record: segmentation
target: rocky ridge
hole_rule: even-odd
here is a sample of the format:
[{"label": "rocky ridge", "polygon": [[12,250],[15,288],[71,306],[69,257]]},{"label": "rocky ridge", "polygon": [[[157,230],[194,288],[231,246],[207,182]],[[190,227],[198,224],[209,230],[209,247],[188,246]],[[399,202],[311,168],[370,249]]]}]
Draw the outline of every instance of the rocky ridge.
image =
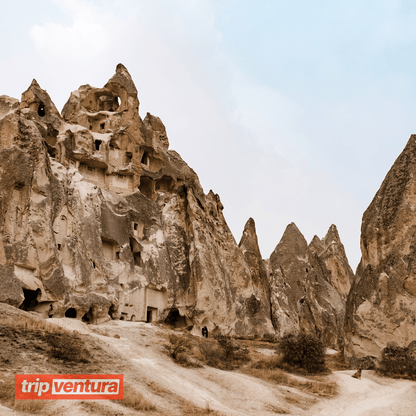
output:
[{"label": "rocky ridge", "polygon": [[205,195],[195,172],[170,147],[165,127],[160,119],[148,113],[144,119],[140,117],[137,90],[127,68],[119,64],[114,75],[102,89],[84,85],[72,93],[60,115],[46,91],[34,80],[20,100],[0,95],[0,301],[47,316],[67,316],[93,323],[114,319],[148,321],[164,320],[177,327],[188,327],[196,333],[205,324],[210,332],[239,336],[269,337],[292,330],[305,329],[319,334],[329,346],[342,346],[342,322],[346,297],[353,275],[334,225],[324,239],[314,238],[309,247],[297,228],[291,223],[268,261],[262,260],[253,219],[248,220],[238,246],[226,223],[220,197],[211,191]]},{"label": "rocky ridge", "polygon": [[299,330],[316,334],[323,340],[326,345],[342,350],[344,342],[343,326],[345,311],[345,299],[354,276],[346,257],[344,248],[341,242],[335,225],[331,226],[326,236],[321,241],[316,235],[309,245],[295,224],[291,223],[287,227],[279,243],[271,255],[268,263],[272,310],[272,319],[277,332],[281,336],[288,332]]},{"label": "rocky ridge", "polygon": [[390,342],[406,348],[416,338],[416,217],[415,213],[416,207],[416,161],[414,156],[416,152],[416,135],[412,135],[403,151],[393,165],[363,216],[361,231],[361,245],[362,257],[347,302],[345,330],[346,338],[346,356],[352,362],[367,367],[372,367],[382,351]]}]

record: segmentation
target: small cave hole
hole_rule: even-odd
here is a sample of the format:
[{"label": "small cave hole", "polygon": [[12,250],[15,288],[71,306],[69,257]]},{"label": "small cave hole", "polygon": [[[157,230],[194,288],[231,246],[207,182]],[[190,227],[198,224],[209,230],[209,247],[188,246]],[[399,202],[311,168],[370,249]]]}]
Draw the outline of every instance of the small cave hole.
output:
[{"label": "small cave hole", "polygon": [[117,251],[115,253],[116,260],[119,260],[120,258],[120,253],[121,252]]},{"label": "small cave hole", "polygon": [[110,309],[109,307],[108,315],[112,318],[110,319],[115,319],[115,316],[117,311],[114,304],[111,304]]},{"label": "small cave hole", "polygon": [[35,290],[25,289],[23,287],[24,300],[22,304],[20,305],[19,309],[27,311],[34,310],[34,309],[38,304],[38,299],[41,293],[41,291],[39,288]]},{"label": "small cave hole", "polygon": [[93,323],[93,315],[92,308],[90,308],[88,312],[82,317],[82,321],[88,323]]},{"label": "small cave hole", "polygon": [[100,126],[101,130],[104,130],[105,128],[105,123],[101,123]]},{"label": "small cave hole", "polygon": [[40,117],[44,117],[46,114],[45,109],[45,105],[41,102],[39,105],[38,110],[38,114]]},{"label": "small cave hole", "polygon": [[77,316],[77,312],[75,308],[69,308],[65,313],[65,317],[72,318],[76,318]]},{"label": "small cave hole", "polygon": [[51,146],[47,146],[47,151],[49,155],[53,158],[55,158],[57,152],[55,148]]},{"label": "small cave hole", "polygon": [[152,199],[152,197],[154,192],[153,188],[154,189],[153,181],[151,178],[145,177],[141,177],[140,179],[140,183],[139,188],[140,192],[146,197],[150,199]]},{"label": "small cave hole", "polygon": [[92,125],[90,125],[89,128],[89,130],[92,130]]},{"label": "small cave hole", "polygon": [[94,270],[96,267],[96,265],[94,261],[92,263]]},{"label": "small cave hole", "polygon": [[149,164],[149,155],[147,151],[146,150],[143,154],[141,161],[142,164],[147,165]]},{"label": "small cave hole", "polygon": [[61,244],[57,244],[57,248],[59,252],[61,249]]},{"label": "small cave hole", "polygon": [[133,256],[134,256],[134,263],[135,265],[140,267],[142,264],[141,257],[141,253],[139,252],[135,252]]},{"label": "small cave hole", "polygon": [[136,232],[138,228],[138,223],[134,223],[133,227]]},{"label": "small cave hole", "polygon": [[95,150],[98,151],[100,150],[100,148],[102,141],[100,140],[95,140]]},{"label": "small cave hole", "polygon": [[185,316],[181,316],[178,310],[179,309],[174,308],[172,309],[171,309],[168,315],[165,320],[165,323],[172,326],[176,328],[180,328],[188,326],[187,325],[186,317]]}]

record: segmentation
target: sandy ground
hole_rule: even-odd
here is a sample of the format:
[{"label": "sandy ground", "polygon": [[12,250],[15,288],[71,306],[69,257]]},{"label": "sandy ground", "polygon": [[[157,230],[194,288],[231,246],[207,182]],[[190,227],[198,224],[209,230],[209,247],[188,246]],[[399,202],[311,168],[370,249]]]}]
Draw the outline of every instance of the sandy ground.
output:
[{"label": "sandy ground", "polygon": [[405,380],[396,380],[378,377],[373,371],[363,371],[361,381],[351,377],[352,371],[343,371],[334,373],[338,383],[340,390],[339,396],[328,401],[319,403],[310,410],[310,415],[323,416],[416,416],[416,382]]},{"label": "sandy ground", "polygon": [[[184,368],[174,363],[165,353],[166,337],[166,329],[151,324],[121,321],[113,321],[97,326],[90,326],[76,320],[64,318],[47,320],[49,323],[94,336],[104,348],[113,354],[122,365],[117,367],[118,371],[122,368],[126,384],[130,384],[157,406],[155,411],[141,412],[132,410],[122,406],[116,402],[102,401],[91,402],[65,401],[49,402],[41,414],[52,415],[82,416],[87,415],[107,416],[149,415],[181,415],[184,403],[192,403],[204,410],[207,406],[223,415],[265,415],[288,414],[302,416],[391,416],[416,416],[416,383],[408,380],[396,380],[378,377],[374,372],[364,370],[360,381],[351,377],[354,371],[338,371],[327,377],[329,381],[337,380],[340,393],[334,398],[325,398],[289,387],[279,385],[261,380],[236,371],[224,371],[206,366],[202,368]],[[28,415],[5,408],[0,405],[0,416]],[[272,354],[274,350],[263,347],[252,348],[265,356]]]}]

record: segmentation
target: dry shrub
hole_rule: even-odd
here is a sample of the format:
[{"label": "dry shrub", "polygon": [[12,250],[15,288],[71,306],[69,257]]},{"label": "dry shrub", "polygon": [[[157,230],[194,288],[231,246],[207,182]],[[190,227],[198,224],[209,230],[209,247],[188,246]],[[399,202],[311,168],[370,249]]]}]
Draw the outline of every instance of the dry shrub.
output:
[{"label": "dry shrub", "polygon": [[214,410],[210,409],[210,405],[208,400],[204,409],[197,406],[191,402],[184,400],[182,400],[181,413],[182,415],[187,416],[200,416],[207,415],[216,416],[220,416],[222,415],[218,412]]},{"label": "dry shrub", "polygon": [[45,341],[52,347],[48,354],[52,357],[70,362],[81,362],[86,363],[90,362],[90,353],[82,337],[75,333],[49,333],[45,335]]},{"label": "dry shrub", "polygon": [[282,363],[284,363],[295,370],[303,369],[308,373],[320,373],[328,371],[325,365],[325,348],[321,340],[315,336],[307,333],[300,332],[295,334],[294,333],[288,334],[282,337],[278,344],[278,349],[282,356]]},{"label": "dry shrub", "polygon": [[170,345],[166,346],[168,351],[169,356],[177,363],[185,367],[192,367],[199,368],[203,366],[198,362],[197,356],[195,358],[194,346],[190,336],[184,335],[170,334],[168,340],[169,338]]},{"label": "dry shrub", "polygon": [[239,344],[234,340],[229,337],[222,335],[214,337],[223,350],[226,361],[230,367],[235,367],[240,365],[245,362],[249,361],[248,352],[249,354],[248,348],[241,348]]},{"label": "dry shrub", "polygon": [[280,385],[289,385],[289,377],[286,373],[279,369],[264,369],[248,368],[244,370],[245,373],[257,378],[259,378],[267,381],[271,381],[276,383]]},{"label": "dry shrub", "polygon": [[225,360],[225,355],[223,350],[219,344],[214,340],[210,340],[202,339],[199,345],[199,350],[202,355],[202,359],[204,363],[212,367],[222,369],[226,369]]},{"label": "dry shrub", "polygon": [[10,377],[3,379],[3,382],[0,382],[0,403],[5,406],[20,411],[37,414],[41,412],[44,408],[46,403],[42,400],[15,400],[15,388],[14,377]]},{"label": "dry shrub", "polygon": [[118,403],[126,407],[138,410],[146,411],[155,410],[156,406],[151,402],[145,398],[142,394],[138,392],[133,388],[128,385],[124,385],[124,398],[121,400],[114,400],[114,402]]},{"label": "dry shrub", "polygon": [[377,372],[383,375],[391,377],[408,378],[416,379],[416,342],[414,341],[407,347],[401,347],[394,343],[389,343],[382,351],[380,361],[378,365]]},{"label": "dry shrub", "polygon": [[175,362],[186,367],[202,367],[201,363],[217,368],[225,370],[229,370],[234,369],[249,361],[248,350],[240,347],[236,341],[226,336],[219,336],[207,339],[184,334],[171,334],[169,337],[170,346],[167,346],[168,353]]},{"label": "dry shrub", "polygon": [[153,382],[148,383],[149,388],[157,395],[161,396],[165,396],[171,393],[170,392],[170,391],[161,386],[155,382],[151,381]]},{"label": "dry shrub", "polygon": [[264,380],[274,382],[278,384],[296,388],[306,392],[323,396],[327,396],[331,397],[337,394],[337,384],[334,382],[323,380],[316,380],[309,379],[307,380],[288,374],[284,371],[285,363],[282,362],[282,358],[277,355],[265,358],[253,363],[249,367],[244,370],[245,373]]}]

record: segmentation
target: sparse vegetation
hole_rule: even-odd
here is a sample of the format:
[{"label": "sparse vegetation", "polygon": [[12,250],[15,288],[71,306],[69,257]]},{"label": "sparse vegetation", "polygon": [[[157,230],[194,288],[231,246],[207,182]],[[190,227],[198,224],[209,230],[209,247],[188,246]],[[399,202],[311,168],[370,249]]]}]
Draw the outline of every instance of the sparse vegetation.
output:
[{"label": "sparse vegetation", "polygon": [[227,363],[231,367],[235,367],[240,365],[245,362],[249,361],[249,357],[248,354],[249,352],[247,348],[241,348],[239,344],[234,340],[229,337],[222,335],[215,337],[215,338],[222,349],[224,353],[225,359]]},{"label": "sparse vegetation", "polygon": [[202,416],[206,415],[215,416],[221,416],[221,414],[220,413],[216,411],[211,409],[209,401],[206,402],[205,408],[202,408],[197,406],[191,402],[184,400],[183,399],[181,408],[182,414],[182,415],[187,416]]},{"label": "sparse vegetation", "polygon": [[278,355],[265,358],[256,362],[252,363],[249,367],[244,370],[245,373],[264,380],[273,382],[278,384],[296,388],[315,395],[330,397],[334,396],[337,392],[337,383],[323,379],[310,379],[306,380],[296,376],[292,376],[281,369],[287,367],[282,361],[282,357]]},{"label": "sparse vegetation", "polygon": [[316,336],[301,332],[297,334],[287,334],[281,338],[278,344],[278,350],[282,355],[282,363],[286,364],[291,370],[303,370],[311,374],[322,373],[328,370],[325,365],[325,348],[323,344]]},{"label": "sparse vegetation", "polygon": [[156,406],[151,402],[145,398],[142,394],[138,392],[133,388],[128,385],[124,385],[124,398],[121,400],[116,400],[114,401],[123,405],[123,406],[137,410],[148,411],[156,409]]},{"label": "sparse vegetation", "polygon": [[413,341],[408,347],[401,347],[393,343],[389,344],[382,350],[381,359],[378,366],[377,371],[384,376],[406,378],[416,379],[416,346]]},{"label": "sparse vegetation", "polygon": [[51,357],[71,362],[79,362],[86,363],[90,362],[90,353],[82,337],[75,333],[61,333],[59,334],[47,333],[44,338],[51,347],[49,354]]},{"label": "sparse vegetation", "polygon": [[31,413],[39,414],[44,409],[46,402],[42,400],[15,400],[15,390],[14,377],[6,377],[8,378],[3,378],[3,382],[0,382],[0,403],[5,406],[20,411]]},{"label": "sparse vegetation", "polygon": [[170,345],[167,346],[168,352],[170,356],[176,363],[181,365],[185,367],[202,367],[202,366],[195,357],[193,350],[194,346],[192,341],[191,336],[183,334],[179,335],[175,334],[170,334],[169,339]]},{"label": "sparse vegetation", "polygon": [[247,348],[241,348],[237,342],[229,337],[223,336],[218,336],[210,339],[196,337],[186,334],[170,334],[169,339],[170,345],[167,346],[168,353],[175,362],[186,367],[200,367],[204,364],[217,368],[225,370],[231,370],[239,367],[249,360],[248,352]]}]

